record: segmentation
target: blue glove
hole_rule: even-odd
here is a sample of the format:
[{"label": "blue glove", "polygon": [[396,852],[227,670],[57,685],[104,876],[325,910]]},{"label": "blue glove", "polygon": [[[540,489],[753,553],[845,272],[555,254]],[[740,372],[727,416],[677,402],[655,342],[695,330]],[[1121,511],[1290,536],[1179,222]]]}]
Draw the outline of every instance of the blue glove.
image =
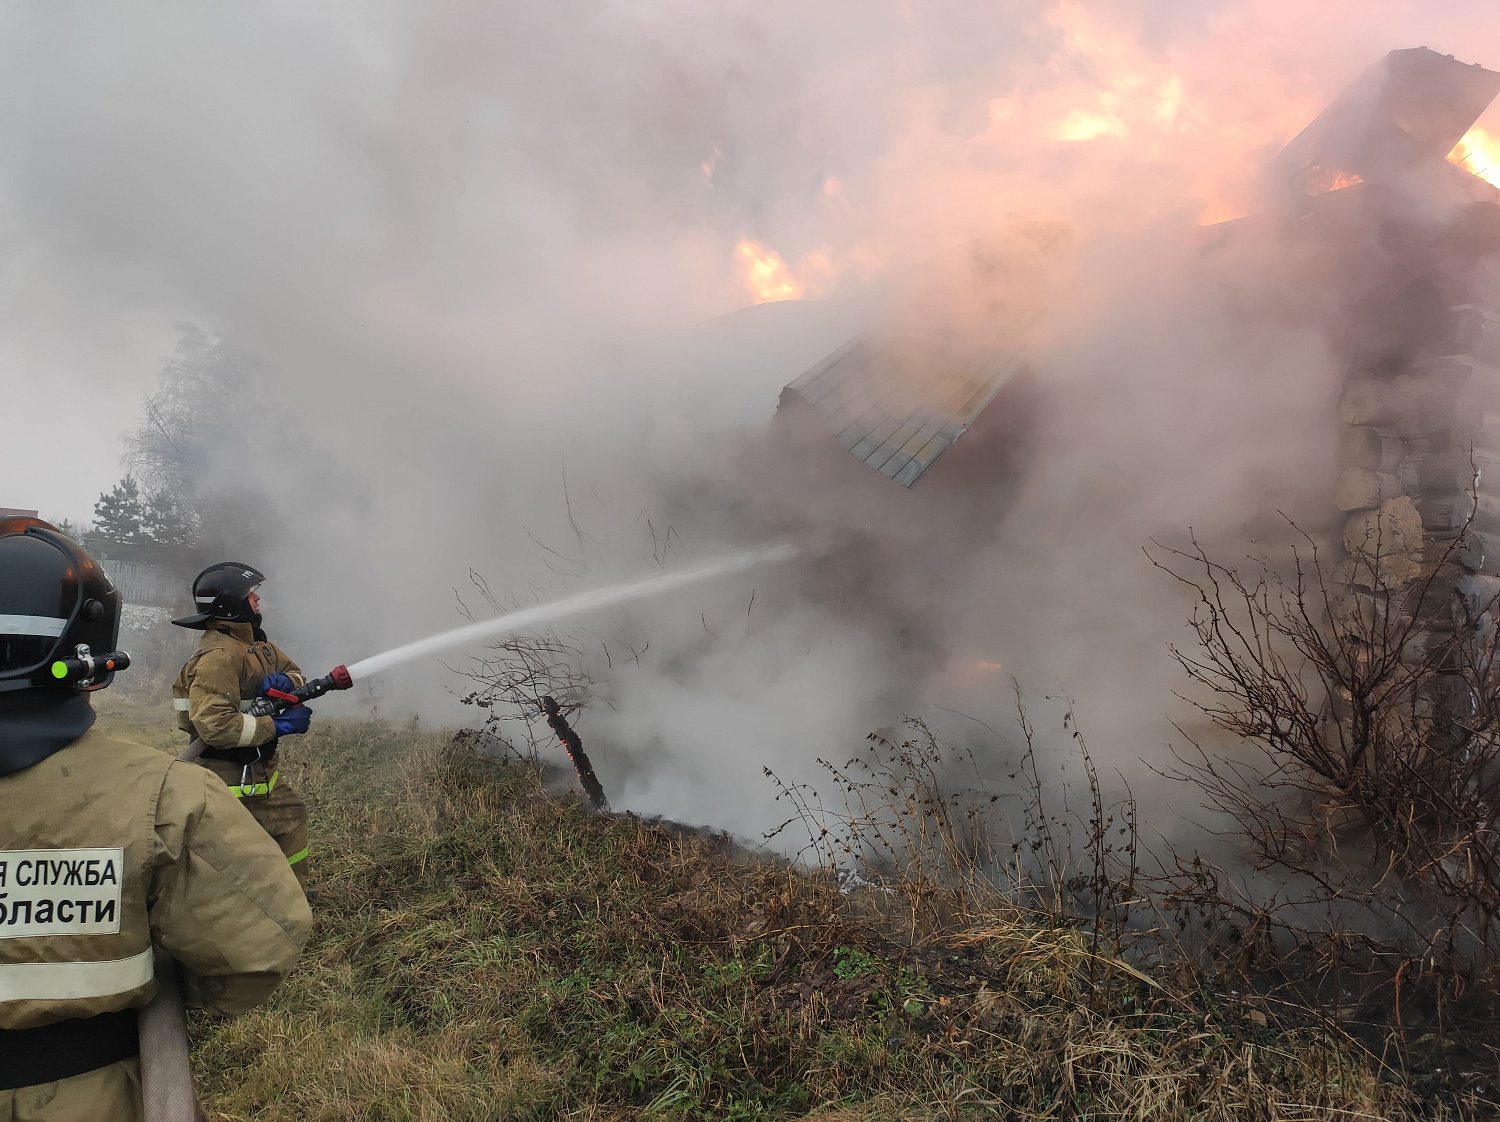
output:
[{"label": "blue glove", "polygon": [[259,696],[268,696],[268,690],[275,689],[289,693],[296,688],[292,679],[285,673],[278,672],[266,676],[261,680],[258,690]]},{"label": "blue glove", "polygon": [[289,709],[273,717],[273,722],[278,737],[308,732],[311,716],[311,712],[306,706],[300,705]]}]

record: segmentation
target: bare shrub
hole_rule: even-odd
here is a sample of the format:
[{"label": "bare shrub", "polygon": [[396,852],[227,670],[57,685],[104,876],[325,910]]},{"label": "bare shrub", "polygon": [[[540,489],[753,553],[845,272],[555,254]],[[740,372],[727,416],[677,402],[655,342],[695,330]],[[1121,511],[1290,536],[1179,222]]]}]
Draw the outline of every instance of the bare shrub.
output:
[{"label": "bare shrub", "polygon": [[[172,682],[193,651],[198,637],[196,633],[170,624],[173,611],[153,606],[126,604],[124,608],[118,643],[131,654],[131,669],[116,677],[113,687],[159,700],[169,694]],[[188,614],[190,607],[183,609],[182,614]]]},{"label": "bare shrub", "polygon": [[1172,652],[1197,690],[1187,699],[1236,746],[1214,749],[1190,737],[1173,776],[1198,786],[1208,806],[1234,822],[1227,834],[1256,869],[1273,873],[1279,888],[1263,900],[1197,858],[1176,860],[1169,894],[1182,904],[1234,916],[1244,962],[1299,951],[1330,967],[1437,976],[1454,983],[1492,969],[1500,943],[1500,708],[1497,704],[1496,639],[1486,604],[1465,613],[1453,593],[1459,538],[1400,585],[1376,542],[1332,572],[1312,538],[1303,533],[1284,573],[1260,557],[1241,569],[1213,560],[1195,539],[1187,550],[1159,548],[1153,562],[1190,588],[1198,601],[1191,623],[1196,645]]},{"label": "bare shrub", "polygon": [[[583,708],[591,698],[594,682],[585,668],[585,651],[580,642],[550,629],[498,639],[487,645],[487,654],[476,657],[472,666],[456,671],[475,683],[475,688],[459,700],[486,712],[480,732],[507,753],[535,760],[541,744],[552,736],[542,698],[554,697],[561,712],[567,717]],[[482,577],[470,570],[471,582],[492,612],[499,613],[523,606],[522,599],[498,600]],[[462,601],[459,606],[467,619],[476,618]]]}]

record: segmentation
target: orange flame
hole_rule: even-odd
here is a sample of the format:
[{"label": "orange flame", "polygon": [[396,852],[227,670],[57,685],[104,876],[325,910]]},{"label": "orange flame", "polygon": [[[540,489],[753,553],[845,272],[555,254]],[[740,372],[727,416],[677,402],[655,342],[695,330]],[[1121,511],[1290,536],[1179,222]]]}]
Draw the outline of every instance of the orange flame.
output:
[{"label": "orange flame", "polygon": [[1492,136],[1476,125],[1468,131],[1448,155],[1447,159],[1494,186],[1500,187],[1500,138]]},{"label": "orange flame", "polygon": [[1314,165],[1307,169],[1308,194],[1319,195],[1339,190],[1362,183],[1362,178],[1357,174],[1343,172]]},{"label": "orange flame", "polygon": [[736,245],[735,250],[744,284],[757,303],[799,299],[803,293],[803,287],[792,275],[779,254],[755,241],[743,240]]},{"label": "orange flame", "polygon": [[[1099,75],[1098,86],[1089,100],[1093,104],[1075,106],[1050,127],[1048,135],[1057,140],[1077,142],[1109,137],[1127,141],[1140,126],[1174,129],[1187,123],[1180,114],[1184,100],[1184,81],[1171,65],[1155,62],[1127,36],[1119,35],[1094,18],[1085,4],[1061,0],[1048,12],[1047,21],[1061,31],[1069,51],[1093,62]],[[997,105],[992,101],[992,118]]]}]

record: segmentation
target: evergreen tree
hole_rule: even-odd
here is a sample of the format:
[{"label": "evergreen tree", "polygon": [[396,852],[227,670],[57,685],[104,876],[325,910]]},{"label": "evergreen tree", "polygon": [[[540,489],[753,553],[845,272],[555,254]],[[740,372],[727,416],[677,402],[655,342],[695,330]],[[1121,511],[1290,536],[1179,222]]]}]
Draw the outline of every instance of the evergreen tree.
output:
[{"label": "evergreen tree", "polygon": [[103,544],[135,544],[142,540],[144,526],[148,512],[146,503],[133,476],[127,474],[110,492],[102,494],[94,507],[95,533]]},{"label": "evergreen tree", "polygon": [[191,544],[194,539],[193,525],[191,520],[165,492],[157,492],[144,499],[141,533],[143,539],[155,545],[178,548]]},{"label": "evergreen tree", "polygon": [[49,520],[56,528],[62,534],[80,545],[85,545],[86,533],[84,527],[67,518],[63,518],[59,520]]}]

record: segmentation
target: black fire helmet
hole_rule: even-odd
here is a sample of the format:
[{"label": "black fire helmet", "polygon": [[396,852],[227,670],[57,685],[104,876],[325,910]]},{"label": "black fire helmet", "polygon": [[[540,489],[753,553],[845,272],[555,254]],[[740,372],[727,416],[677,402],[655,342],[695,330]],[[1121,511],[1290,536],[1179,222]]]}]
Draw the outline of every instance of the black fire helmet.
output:
[{"label": "black fire helmet", "polygon": [[221,562],[206,568],[194,580],[192,590],[194,602],[199,610],[196,614],[172,621],[175,625],[203,631],[210,620],[253,623],[257,619],[248,602],[249,594],[265,580],[265,575],[251,566],[236,562]]},{"label": "black fire helmet", "polygon": [[78,544],[41,519],[23,517],[0,519],[0,693],[39,688],[102,689],[112,681],[113,670],[81,682],[75,674],[65,677],[53,673],[55,660],[73,658],[83,644],[96,656],[115,651],[123,599],[103,569]]}]

